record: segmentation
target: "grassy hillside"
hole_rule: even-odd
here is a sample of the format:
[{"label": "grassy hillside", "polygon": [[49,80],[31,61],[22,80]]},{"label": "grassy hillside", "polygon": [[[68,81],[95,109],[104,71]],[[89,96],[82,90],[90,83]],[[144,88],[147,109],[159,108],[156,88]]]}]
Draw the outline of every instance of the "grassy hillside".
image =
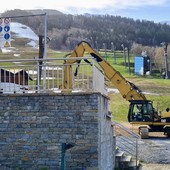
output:
[{"label": "grassy hillside", "polygon": [[[137,76],[133,74],[133,66],[131,69],[131,74],[128,73],[128,68],[122,65],[123,61],[123,57],[119,56],[117,59],[117,64],[114,64],[113,59],[109,57],[108,60],[116,70],[118,70],[128,81],[132,82],[144,92],[148,100],[152,100],[155,108],[156,109],[160,111],[165,111],[166,107],[170,107],[170,79],[163,79],[159,76]],[[113,120],[115,120],[121,122],[127,122],[127,117],[129,105],[129,102],[124,99],[123,98],[120,93],[115,93],[111,92],[110,94],[109,92],[110,102],[110,108],[113,114]],[[133,63],[133,56],[131,56],[131,65],[135,65]],[[108,83],[109,86],[114,88],[114,85]]]},{"label": "grassy hillside", "polygon": [[[146,79],[140,78],[135,78],[134,83],[144,92],[149,92],[153,94],[146,94],[147,99],[153,101],[154,105],[155,108],[161,111],[166,111],[164,110],[168,107],[170,107],[170,80],[162,80],[162,85],[160,80],[159,85],[156,84],[157,80],[153,79],[146,82],[148,82],[147,86],[145,85]],[[119,93],[117,94],[112,92],[112,93],[109,94],[110,100],[110,108],[113,114],[113,120],[119,121],[122,122],[127,122],[127,117],[129,105],[129,102],[122,98],[122,97]],[[136,80],[137,83],[135,83],[135,81]],[[138,82],[140,81],[140,85]],[[167,81],[166,83],[163,81]],[[141,88],[144,87],[146,88]]]}]

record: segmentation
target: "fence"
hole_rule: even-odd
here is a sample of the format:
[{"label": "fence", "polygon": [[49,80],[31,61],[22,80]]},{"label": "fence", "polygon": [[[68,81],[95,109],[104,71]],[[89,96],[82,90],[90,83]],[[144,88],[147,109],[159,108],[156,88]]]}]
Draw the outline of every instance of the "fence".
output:
[{"label": "fence", "polygon": [[[77,67],[76,63],[72,67],[72,73],[73,80],[66,83],[72,83],[71,89],[66,89],[64,84],[66,73],[64,70],[65,67],[63,59],[47,59],[46,54],[47,46],[46,48],[47,40],[47,19],[46,14],[37,14],[39,15],[17,16],[4,16],[0,18],[0,27],[3,29],[0,29],[0,45],[2,53],[0,53],[0,93],[33,93],[60,92],[64,90],[70,90],[75,92],[82,91],[99,91],[102,93],[106,93],[106,90],[104,88],[104,77],[97,67],[96,68],[92,60],[93,65],[91,66],[86,63],[81,62],[81,67],[78,67],[78,75],[74,77],[74,73]],[[35,27],[35,25],[39,25],[39,28]]]},{"label": "fence", "polygon": [[92,66],[84,62],[78,68],[78,72],[77,76],[74,76],[77,67],[77,63],[72,65],[72,89],[65,89],[64,84],[64,70],[65,66],[63,63],[63,59],[51,59],[53,58],[47,60],[43,59],[36,59],[14,60],[0,60],[1,65],[0,68],[0,92],[3,93],[58,93],[64,90],[70,90],[73,92],[99,91],[103,94],[107,94],[104,85],[104,76],[100,70],[95,66],[93,59],[89,58],[85,59],[91,60]]},{"label": "fence", "polygon": [[140,136],[134,132],[117,122],[114,121],[113,124],[115,127],[116,143],[116,147],[119,148],[119,149],[127,154],[131,155],[135,160],[136,162],[136,168],[138,165],[138,155],[139,157],[138,148],[138,142],[140,138]]}]

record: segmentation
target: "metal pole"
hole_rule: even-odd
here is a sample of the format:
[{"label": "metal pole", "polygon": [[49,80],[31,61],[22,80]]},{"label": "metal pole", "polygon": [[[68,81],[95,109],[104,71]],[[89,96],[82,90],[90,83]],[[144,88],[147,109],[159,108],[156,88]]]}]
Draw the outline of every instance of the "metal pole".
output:
[{"label": "metal pole", "polygon": [[92,86],[94,87],[92,87],[94,91],[96,85],[95,82],[96,72],[95,71],[94,58],[92,61],[92,73],[93,85]]},{"label": "metal pole", "polygon": [[165,65],[165,79],[168,79],[168,75],[169,77],[168,72],[168,61],[167,56],[168,58],[167,54],[167,50],[168,44],[167,42],[163,42],[160,44],[164,47],[164,51]]},{"label": "metal pole", "polygon": [[130,53],[129,48],[127,48],[128,56],[128,70],[129,76],[131,74],[130,67],[130,58],[129,51]]},{"label": "metal pole", "polygon": [[97,40],[95,42],[96,49],[98,52],[98,47]]},{"label": "metal pole", "polygon": [[65,153],[66,149],[65,151],[66,143],[62,143],[61,152],[61,170],[65,170]]},{"label": "metal pole", "polygon": [[105,53],[105,57],[107,61],[106,47],[106,45],[107,44],[103,43]]},{"label": "metal pole", "polygon": [[65,144],[67,143],[62,143],[61,148],[61,170],[65,170],[66,168],[65,158],[66,150],[70,149],[76,145],[71,143]]},{"label": "metal pole", "polygon": [[93,36],[92,38],[91,36],[91,42],[93,49],[94,47]]},{"label": "metal pole", "polygon": [[150,76],[152,73],[152,60],[150,56]]},{"label": "metal pole", "polygon": [[[38,67],[37,66],[38,72],[37,76],[36,89],[37,91],[35,92],[39,93],[40,91],[39,92],[40,88],[40,84],[42,71],[42,63],[44,62],[40,61],[39,61],[37,65]],[[43,52],[44,54],[44,49],[43,38],[45,38],[41,35],[39,35],[39,59],[43,59],[44,55]]]},{"label": "metal pole", "polygon": [[40,69],[39,70],[40,65],[38,61],[37,62],[37,78],[36,89],[36,93],[40,93],[40,81],[39,76],[40,78],[40,71],[39,73]]},{"label": "metal pole", "polygon": [[115,51],[115,47],[113,43],[114,42],[111,42],[111,46],[113,54],[114,54],[113,59],[114,57],[114,64],[116,64],[116,58]]},{"label": "metal pole", "polygon": [[165,63],[165,68],[166,74],[165,78],[168,79],[168,63],[167,56],[168,58],[167,53],[167,51],[168,43],[165,43],[164,49]]},{"label": "metal pole", "polygon": [[43,91],[46,92],[46,50],[47,36],[47,15],[45,12],[44,17],[44,51],[43,55],[44,63],[44,72],[43,87]]},{"label": "metal pole", "polygon": [[116,64],[116,58],[115,47],[114,48],[114,64]]},{"label": "metal pole", "polygon": [[126,49],[125,51],[126,47],[124,47],[124,55],[125,65],[124,63],[125,67],[127,66],[126,57]]},{"label": "metal pole", "polygon": [[124,44],[121,44],[122,49],[123,47],[124,59],[124,65],[126,68],[126,60],[125,49]]},{"label": "metal pole", "polygon": [[138,139],[136,139],[136,170],[138,166]]}]

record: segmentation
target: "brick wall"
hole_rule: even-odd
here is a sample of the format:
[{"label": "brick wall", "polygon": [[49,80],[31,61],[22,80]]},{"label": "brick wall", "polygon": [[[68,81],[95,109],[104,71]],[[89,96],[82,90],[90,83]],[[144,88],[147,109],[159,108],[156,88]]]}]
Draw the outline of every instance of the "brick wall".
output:
[{"label": "brick wall", "polygon": [[61,161],[61,143],[72,143],[76,145],[67,151],[65,157],[66,165],[66,169],[82,170],[83,168],[101,170],[112,170],[114,166],[114,156],[113,137],[111,124],[111,120],[107,118],[108,108],[108,99],[99,93],[78,93],[73,94],[52,94],[54,95],[42,94],[6,95],[1,95],[0,100],[0,165],[6,167],[10,167],[11,169],[22,168],[25,170],[40,170],[45,167],[49,170],[53,170],[60,169]]}]

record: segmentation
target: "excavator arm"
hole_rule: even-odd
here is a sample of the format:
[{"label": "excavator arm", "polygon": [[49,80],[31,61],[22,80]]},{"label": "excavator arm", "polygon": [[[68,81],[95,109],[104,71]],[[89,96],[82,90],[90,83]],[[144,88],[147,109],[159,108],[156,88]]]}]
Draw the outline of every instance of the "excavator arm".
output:
[{"label": "excavator arm", "polygon": [[115,69],[94,50],[93,49],[88,42],[82,41],[76,47],[73,52],[68,55],[67,56],[68,60],[65,60],[64,79],[64,89],[72,89],[72,64],[78,62],[76,63],[80,63],[82,58],[83,57],[85,52],[88,52],[96,61],[99,65],[103,71],[104,75],[108,78],[119,91],[124,99],[125,99],[130,102],[128,116],[128,121],[132,124],[137,124],[142,126],[139,126],[139,132],[141,136],[141,138],[148,138],[149,132],[164,132],[169,138],[170,136],[170,116],[169,112],[160,116],[157,111],[153,108],[152,101],[147,100],[146,98],[138,87],[137,87],[132,83],[128,81]]},{"label": "excavator arm", "polygon": [[69,59],[70,60],[65,60],[64,79],[64,89],[72,89],[72,64],[78,62],[78,64],[81,60],[80,57],[83,57],[85,52],[88,52],[96,61],[99,65],[103,71],[104,75],[108,78],[119,91],[121,93],[122,97],[128,101],[133,100],[146,100],[146,97],[142,94],[141,90],[132,83],[128,81],[115,69],[105,60],[101,57],[99,53],[92,48],[88,42],[82,41],[76,46],[72,53],[71,53],[67,56]]}]

